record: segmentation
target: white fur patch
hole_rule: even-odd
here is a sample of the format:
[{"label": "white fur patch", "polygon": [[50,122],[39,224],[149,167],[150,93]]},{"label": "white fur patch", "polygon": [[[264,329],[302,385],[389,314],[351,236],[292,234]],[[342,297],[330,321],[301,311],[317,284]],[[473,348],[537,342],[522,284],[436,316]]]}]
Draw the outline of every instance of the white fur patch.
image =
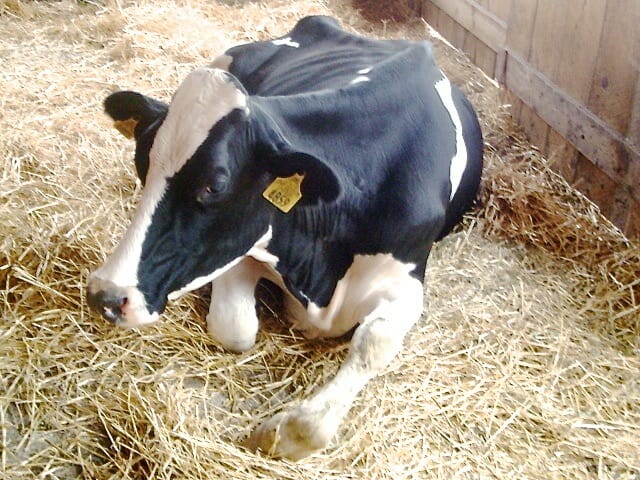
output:
[{"label": "white fur patch", "polygon": [[144,189],[130,225],[116,248],[101,267],[91,274],[91,276],[110,281],[119,286],[128,287],[135,287],[138,283],[137,270],[144,240],[154,212],[166,189],[166,178],[156,175],[154,179],[148,178],[147,184]]},{"label": "white fur patch", "polygon": [[435,84],[435,88],[444,106],[448,112],[455,129],[456,139],[456,152],[451,161],[450,168],[450,176],[451,188],[450,201],[456,192],[466,167],[467,159],[467,151],[463,136],[461,121],[453,101],[452,96],[451,85],[448,79],[445,77]]},{"label": "white fur patch", "polygon": [[[374,310],[385,310],[383,303],[394,305],[396,299],[409,295],[420,300],[420,305],[410,305],[411,309],[420,313],[422,308],[422,283],[409,274],[416,268],[414,264],[401,262],[389,254],[378,254],[374,255],[357,255],[343,278],[339,280],[330,303],[325,307],[319,307],[313,302],[308,304],[306,318],[298,322],[296,326],[305,332],[305,336],[338,336],[344,334]],[[398,312],[384,312],[390,316],[396,316]],[[400,302],[403,307],[408,304]]]},{"label": "white fur patch", "polygon": [[280,46],[288,46],[294,48],[299,48],[300,44],[298,42],[292,41],[291,37],[286,37],[286,38],[274,40],[271,42],[275,45]]},{"label": "white fur patch", "polygon": [[207,137],[211,128],[226,115],[236,108],[247,109],[247,97],[228,79],[228,74],[219,69],[199,68],[187,76],[176,92],[172,101],[166,118],[157,133],[150,154],[150,174],[155,170],[168,178],[180,170]]},{"label": "white fur patch", "polygon": [[229,55],[223,54],[217,57],[211,61],[208,66],[210,68],[215,68],[223,70],[228,71],[230,66],[234,58]]},{"label": "white fur patch", "polygon": [[370,78],[366,76],[362,75],[353,79],[350,83],[350,85],[352,85],[364,82],[369,82],[370,80]]}]

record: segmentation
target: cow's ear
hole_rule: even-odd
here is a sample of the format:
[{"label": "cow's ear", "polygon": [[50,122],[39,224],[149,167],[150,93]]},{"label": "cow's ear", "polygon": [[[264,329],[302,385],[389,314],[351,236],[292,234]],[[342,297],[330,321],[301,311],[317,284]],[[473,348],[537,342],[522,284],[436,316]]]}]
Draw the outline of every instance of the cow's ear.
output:
[{"label": "cow's ear", "polygon": [[140,135],[158,120],[165,117],[169,106],[162,102],[133,91],[121,91],[110,94],[105,100],[104,103],[105,112],[114,120],[114,126],[121,133],[128,138],[134,138],[139,141]]},{"label": "cow's ear", "polygon": [[326,203],[334,201],[339,195],[341,191],[340,181],[334,169],[329,166],[324,160],[312,155],[303,152],[292,150],[274,152],[262,159],[266,168],[274,179],[274,182],[300,182],[301,203],[305,205],[314,204],[321,200]]},{"label": "cow's ear", "polygon": [[311,153],[312,149],[289,141],[270,115],[266,115],[258,107],[252,111],[254,131],[256,136],[256,156],[260,167],[266,170],[276,183],[291,178],[284,183],[300,182],[301,204],[313,204],[321,200],[326,203],[332,202],[340,195],[342,188],[339,174],[322,155]]}]

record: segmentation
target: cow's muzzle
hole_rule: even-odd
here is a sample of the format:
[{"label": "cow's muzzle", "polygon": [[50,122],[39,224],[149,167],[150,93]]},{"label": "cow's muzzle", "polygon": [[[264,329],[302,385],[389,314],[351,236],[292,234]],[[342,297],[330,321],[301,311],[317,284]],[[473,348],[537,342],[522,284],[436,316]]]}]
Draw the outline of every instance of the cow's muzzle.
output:
[{"label": "cow's muzzle", "polygon": [[89,282],[87,294],[87,301],[91,309],[112,323],[116,324],[120,322],[124,315],[124,308],[128,301],[126,288],[120,287],[109,281],[97,278],[92,278]]},{"label": "cow's muzzle", "polygon": [[89,279],[87,291],[87,302],[92,310],[100,315],[113,324],[126,327],[134,327],[153,322],[158,319],[158,314],[148,312],[142,293],[136,287],[125,287],[119,286],[109,280],[103,279],[92,275]]}]

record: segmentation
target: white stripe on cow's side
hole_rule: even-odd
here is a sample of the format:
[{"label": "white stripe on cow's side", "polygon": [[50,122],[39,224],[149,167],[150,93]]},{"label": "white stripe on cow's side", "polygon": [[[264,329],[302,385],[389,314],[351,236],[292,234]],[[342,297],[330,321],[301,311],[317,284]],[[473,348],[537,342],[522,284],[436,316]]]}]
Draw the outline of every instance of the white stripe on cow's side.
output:
[{"label": "white stripe on cow's side", "polygon": [[101,267],[91,275],[102,279],[108,280],[121,287],[132,287],[138,284],[137,272],[142,250],[142,246],[153,215],[167,188],[167,179],[180,170],[207,137],[211,128],[220,120],[236,108],[247,109],[247,97],[229,79],[228,74],[219,69],[201,68],[191,73],[178,88],[170,105],[167,116],[158,130],[149,154],[150,162],[147,180],[131,224],[115,250]]},{"label": "white stripe on cow's side", "polygon": [[294,48],[299,48],[300,44],[298,42],[292,41],[291,37],[286,37],[286,38],[274,40],[271,42],[275,45],[280,46],[288,46]]},{"label": "white stripe on cow's side", "polygon": [[466,167],[467,157],[467,151],[463,136],[461,121],[453,101],[452,96],[451,85],[448,79],[445,77],[435,84],[435,88],[444,106],[449,114],[455,130],[456,152],[451,161],[450,168],[450,178],[451,186],[450,201],[456,192]]}]

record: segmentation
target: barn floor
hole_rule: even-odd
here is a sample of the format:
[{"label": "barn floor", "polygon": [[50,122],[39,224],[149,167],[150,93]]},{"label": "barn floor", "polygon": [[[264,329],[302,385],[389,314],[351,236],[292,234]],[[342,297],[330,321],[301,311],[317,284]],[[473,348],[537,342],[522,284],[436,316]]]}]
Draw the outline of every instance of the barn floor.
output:
[{"label": "barn floor", "polygon": [[497,478],[640,479],[640,370],[639,311],[640,246],[625,239],[585,200],[550,173],[537,152],[517,135],[498,89],[458,53],[434,39],[442,66],[478,107],[487,139],[487,168],[481,207],[467,218],[465,226],[436,246],[429,261],[424,317],[406,340],[406,348],[385,374],[366,387],[328,451],[293,464],[244,451],[240,443],[256,424],[280,409],[284,402],[301,400],[336,371],[349,346],[343,341],[306,341],[287,328],[265,302],[264,329],[255,348],[241,356],[224,352],[205,335],[206,303],[194,295],[171,304],[161,323],[142,330],[118,330],[90,315],[83,300],[87,274],[105,258],[127,223],[140,188],[134,182],[132,146],[112,129],[100,106],[105,95],[118,88],[132,88],[167,100],[186,73],[233,44],[283,34],[301,15],[329,13],[357,32],[380,37],[429,38],[429,28],[421,21],[370,23],[339,0],[193,1],[118,0],[37,2],[0,0],[0,363],[0,477],[7,479],[206,479],[453,479]]}]

